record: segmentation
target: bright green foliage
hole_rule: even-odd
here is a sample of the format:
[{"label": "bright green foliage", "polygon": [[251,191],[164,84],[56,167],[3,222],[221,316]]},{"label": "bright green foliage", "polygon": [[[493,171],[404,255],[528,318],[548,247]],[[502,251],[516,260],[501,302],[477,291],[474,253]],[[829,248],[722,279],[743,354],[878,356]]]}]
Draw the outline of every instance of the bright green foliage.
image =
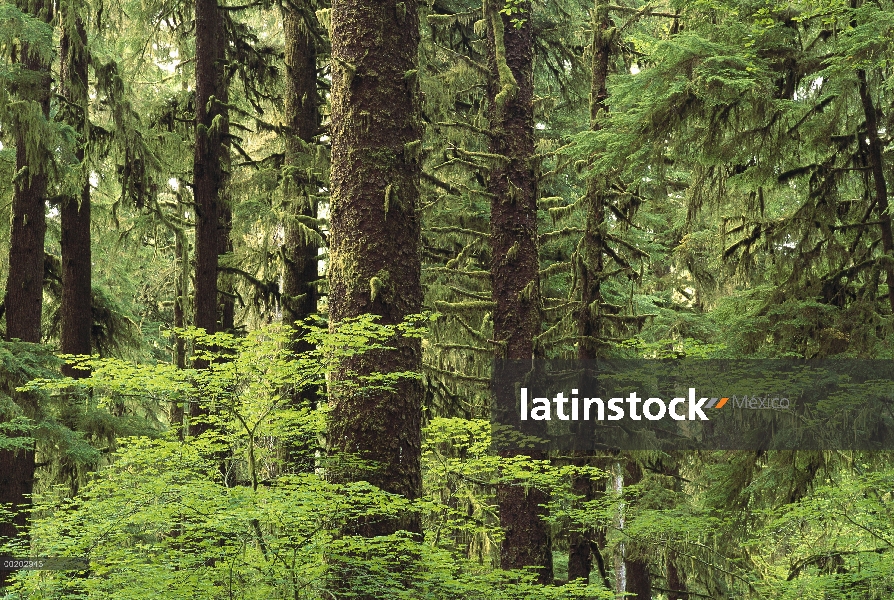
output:
[{"label": "bright green foliage", "polygon": [[[94,598],[209,598],[233,595],[244,598],[321,598],[325,580],[343,573],[364,572],[364,579],[352,582],[353,590],[366,590],[379,598],[609,598],[607,591],[580,585],[563,588],[542,588],[532,583],[534,576],[495,571],[486,563],[467,561],[456,536],[499,538],[490,515],[486,527],[468,526],[473,520],[450,512],[451,499],[428,496],[412,507],[406,499],[379,491],[365,482],[330,483],[325,474],[356,459],[317,455],[315,467],[304,473],[284,474],[274,440],[302,431],[324,436],[323,408],[293,407],[282,400],[292,391],[319,383],[333,362],[342,357],[386,346],[392,335],[419,335],[419,322],[384,328],[368,317],[349,321],[333,333],[314,327],[308,335],[317,350],[295,358],[288,350],[289,331],[269,327],[242,338],[182,331],[211,363],[208,370],[175,369],[169,365],[137,365],[116,359],[82,358],[75,360],[93,370],[84,380],[34,380],[27,389],[69,391],[75,384],[91,389],[93,402],[109,408],[129,397],[140,396],[144,411],[168,402],[200,401],[208,404],[216,426],[201,437],[178,441],[170,435],[119,438],[112,460],[98,471],[74,498],[58,500],[46,495],[32,531],[33,551],[41,555],[85,557],[91,561],[87,576],[63,573],[20,575],[19,593],[28,598],[53,598],[64,594]],[[482,422],[439,420],[429,430],[426,463],[432,489],[448,488],[458,482],[464,493],[479,485],[487,498],[496,482],[521,480],[530,485],[558,488],[569,478],[567,470],[552,470],[546,460],[532,465],[520,459],[499,459],[489,455],[489,426]],[[361,518],[394,516],[410,509],[432,515],[425,542],[399,534],[385,538],[337,537],[345,524]],[[361,386],[387,386],[401,376],[372,374]],[[421,556],[411,569],[401,569],[410,556]],[[362,571],[349,567],[357,559],[365,562]]]}]

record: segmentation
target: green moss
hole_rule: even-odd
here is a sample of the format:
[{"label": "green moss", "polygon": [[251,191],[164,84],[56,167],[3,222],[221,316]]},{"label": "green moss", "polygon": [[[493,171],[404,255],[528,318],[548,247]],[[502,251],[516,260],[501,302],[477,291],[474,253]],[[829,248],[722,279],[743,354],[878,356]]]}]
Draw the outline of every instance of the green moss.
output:
[{"label": "green moss", "polygon": [[514,76],[507,62],[504,38],[504,30],[502,14],[492,5],[492,1],[487,3],[488,15],[494,35],[494,47],[498,78],[500,90],[495,97],[495,107],[499,114],[504,111],[507,103],[514,99],[519,89]]}]

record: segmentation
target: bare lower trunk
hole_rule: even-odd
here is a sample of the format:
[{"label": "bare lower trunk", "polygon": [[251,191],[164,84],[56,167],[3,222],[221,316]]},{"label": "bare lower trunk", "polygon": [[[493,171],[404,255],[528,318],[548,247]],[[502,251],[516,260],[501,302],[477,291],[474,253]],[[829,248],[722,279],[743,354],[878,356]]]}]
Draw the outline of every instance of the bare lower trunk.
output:
[{"label": "bare lower trunk", "polygon": [[[79,196],[70,196],[63,198],[61,206],[61,252],[62,258],[61,347],[63,354],[91,354],[92,313],[91,296],[91,203],[89,182],[84,180]],[[78,162],[83,162],[85,156],[86,132],[86,123],[88,116],[88,82],[87,37],[83,22],[76,17],[74,31],[64,30],[61,40],[62,91],[70,117],[68,121],[82,138],[75,154]],[[64,365],[63,373],[72,377],[84,377],[89,373]]]},{"label": "bare lower trunk", "polygon": [[[219,331],[218,280],[218,264],[221,245],[221,217],[226,213],[221,207],[228,155],[226,143],[228,134],[227,85],[224,68],[227,44],[222,12],[215,0],[195,0],[196,32],[196,117],[193,186],[196,209],[195,251],[196,257],[195,288],[195,326],[211,334]],[[190,404],[190,434],[198,435],[208,428],[200,419],[207,412],[197,401]],[[195,361],[198,368],[206,366],[203,361]]]}]

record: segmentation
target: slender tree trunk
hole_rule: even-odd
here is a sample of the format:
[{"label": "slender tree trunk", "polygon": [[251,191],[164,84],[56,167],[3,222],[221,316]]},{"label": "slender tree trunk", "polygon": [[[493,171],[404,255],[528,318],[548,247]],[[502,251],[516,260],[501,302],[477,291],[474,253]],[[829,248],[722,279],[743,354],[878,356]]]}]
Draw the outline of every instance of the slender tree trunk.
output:
[{"label": "slender tree trunk", "polygon": [[196,131],[194,165],[194,194],[196,206],[196,231],[195,326],[213,334],[218,328],[218,257],[220,246],[221,191],[225,174],[225,138],[227,131],[226,86],[224,68],[226,41],[221,11],[216,0],[195,0],[196,28]]},{"label": "slender tree trunk", "polygon": [[[189,282],[189,275],[188,244],[185,233],[178,229],[175,233],[175,288],[174,313],[174,328],[181,329],[186,326],[186,312]],[[170,406],[169,420],[171,427],[176,428],[178,437],[183,442],[186,424],[184,420],[185,413],[183,400],[173,400]],[[186,344],[182,335],[174,334],[174,364],[180,369],[186,368]],[[183,210],[178,213],[182,216]],[[180,200],[178,195],[178,205]]]},{"label": "slender tree trunk", "polygon": [[[580,339],[578,347],[578,359],[585,360],[598,358],[603,347],[603,335],[601,313],[602,296],[601,285],[604,276],[605,193],[605,183],[598,175],[588,177],[586,194],[583,199],[586,216],[586,225],[582,247],[583,258],[579,275],[582,302],[577,317]],[[614,43],[608,4],[602,0],[597,0],[594,9],[591,74],[590,111],[590,128],[597,132],[601,127],[599,121],[601,114],[607,110],[607,79]]]},{"label": "slender tree trunk", "polygon": [[[318,278],[318,229],[314,224],[317,217],[316,195],[323,182],[317,180],[314,141],[320,130],[320,97],[317,84],[317,41],[313,33],[320,27],[313,17],[314,13],[309,1],[302,11],[289,2],[281,5],[285,43],[285,96],[284,100],[285,148],[284,191],[286,198],[285,236],[283,250],[284,262],[281,301],[283,324],[294,326],[317,311],[318,294],[314,283]],[[314,466],[313,452],[316,445],[316,438],[306,437],[302,439],[282,439],[279,451],[285,468],[289,470],[306,470]],[[302,390],[292,393],[291,402],[297,408],[306,401],[315,408],[324,390]],[[303,340],[305,331],[300,325],[296,328],[291,349],[295,354],[311,350],[311,344]]]},{"label": "slender tree trunk", "polygon": [[[195,0],[196,41],[196,119],[193,185],[196,210],[195,250],[196,258],[195,287],[195,312],[194,325],[210,334],[219,331],[218,276],[218,264],[222,238],[221,219],[227,212],[222,207],[222,192],[228,164],[227,137],[228,133],[227,86],[225,68],[227,42],[222,13],[216,0]],[[198,402],[190,402],[190,434],[199,435],[208,428],[200,419],[206,412]],[[203,361],[195,361],[198,368],[206,366]]]},{"label": "slender tree trunk", "polygon": [[[534,167],[533,74],[533,33],[530,1],[523,1],[518,7],[519,13],[510,17],[499,12],[502,7],[496,0],[486,0],[488,68],[493,75],[489,80],[487,89],[491,135],[489,152],[500,157],[493,160],[486,190],[491,194],[491,281],[495,305],[494,320],[494,337],[498,344],[497,358],[530,360],[534,355],[534,338],[540,327],[540,298],[537,238],[537,188]],[[549,499],[543,491],[504,484],[497,489],[500,519],[505,535],[501,548],[501,566],[507,570],[529,566],[538,567],[539,581],[547,584],[553,580],[551,545],[548,528],[543,519],[546,510],[540,507]],[[519,29],[510,22],[511,17],[525,20]],[[540,452],[534,452],[532,458],[546,458]]]},{"label": "slender tree trunk", "polygon": [[[641,549],[636,546],[625,543],[621,547],[621,558],[623,563],[624,581],[625,588],[620,588],[615,591],[628,594],[623,597],[633,600],[651,600],[651,580],[648,562],[642,554]],[[627,485],[637,485],[642,479],[642,470],[635,460],[631,457],[626,459],[626,473],[622,474],[621,469],[621,463],[618,463],[616,490],[623,497],[623,487],[625,483],[625,474]],[[622,514],[621,529],[625,526]]]},{"label": "slender tree trunk", "polygon": [[686,600],[689,596],[687,589],[685,580],[676,564],[677,553],[670,549],[667,557],[666,566],[667,587],[668,589],[667,596],[668,600]]},{"label": "slender tree trunk", "polygon": [[[233,333],[235,329],[235,276],[231,273],[219,272],[217,286],[219,294],[218,302],[219,331]],[[228,257],[233,255],[233,242],[231,237],[232,225],[232,210],[222,188],[219,209],[218,244],[218,255]],[[228,163],[228,150],[226,157]]]},{"label": "slender tree trunk", "polygon": [[[329,313],[334,326],[349,318],[364,314],[380,315],[382,324],[397,324],[421,309],[421,235],[418,207],[422,127],[417,75],[417,50],[419,42],[418,3],[414,0],[335,0],[332,7],[332,44],[333,66],[331,111],[332,143],[329,291]],[[381,467],[366,478],[381,489],[413,499],[421,494],[421,384],[415,380],[402,380],[393,391],[370,390],[363,392],[346,389],[339,383],[347,380],[349,370],[357,373],[421,371],[421,345],[418,340],[397,337],[389,342],[394,350],[370,352],[344,362],[332,376],[328,441],[333,452],[357,453]],[[369,536],[388,534],[398,529],[420,532],[420,523],[417,515],[409,514],[403,519],[360,523],[357,532]]]},{"label": "slender tree trunk", "polygon": [[[71,196],[63,198],[61,206],[61,243],[63,287],[61,309],[61,349],[64,354],[91,354],[92,312],[90,206],[90,186],[85,174],[80,196]],[[80,18],[74,17],[74,32],[65,27],[61,40],[61,75],[62,91],[70,116],[69,122],[81,137],[81,142],[76,151],[76,160],[83,164],[87,132],[88,106],[88,76],[87,37],[84,25]],[[85,377],[88,372],[63,365],[63,373],[72,377]]]},{"label": "slender tree trunk", "polygon": [[[319,133],[320,121],[316,71],[317,65],[317,50],[312,31],[316,24],[306,22],[304,16],[291,4],[283,4],[283,22],[285,41],[286,92],[285,97],[285,162],[288,180],[286,188],[290,198],[289,213],[285,226],[283,289],[282,296],[283,322],[292,325],[316,312],[317,295],[313,282],[318,279],[318,243],[305,232],[312,220],[317,218],[317,206],[314,198],[319,184],[312,174],[314,163],[313,139]],[[294,347],[295,352],[307,349],[304,345]],[[312,14],[309,9],[304,13]]]},{"label": "slender tree trunk", "polygon": [[[605,209],[604,182],[598,176],[590,176],[587,181],[587,190],[583,200],[586,217],[586,224],[581,250],[583,260],[579,264],[578,278],[581,288],[581,303],[576,316],[579,337],[577,357],[581,360],[591,360],[601,357],[604,337],[602,325],[601,310],[602,299],[601,286],[605,270],[603,244],[604,246]],[[614,45],[608,6],[603,0],[596,0],[593,15],[593,35],[591,53],[590,128],[596,132],[600,127],[599,120],[602,113],[607,110],[607,81],[610,62]],[[572,565],[576,577],[588,577],[592,565],[591,550],[593,543],[591,536],[594,532],[573,532],[570,536],[569,561],[569,582],[571,578]],[[593,490],[587,481],[587,491]]]},{"label": "slender tree trunk", "polygon": [[[568,582],[581,578],[588,582],[593,563],[590,545],[593,540],[593,532],[589,530],[572,531],[569,536]],[[585,502],[594,499],[591,480],[587,477],[575,477],[573,483],[573,490],[575,494],[581,496]],[[576,464],[586,464],[584,460],[577,460]]]},{"label": "slender tree trunk", "polygon": [[[879,222],[883,252],[890,261],[894,261],[894,239],[892,235],[891,216],[889,210],[888,193],[884,173],[883,145],[878,135],[879,121],[876,109],[868,87],[866,73],[861,69],[857,72],[859,83],[859,92],[866,121],[869,157],[870,166],[876,195],[876,203],[879,213]],[[888,262],[884,266],[888,288],[888,297],[892,312],[894,312],[894,264]]]},{"label": "slender tree trunk", "polygon": [[[21,99],[36,103],[40,114],[23,118],[16,133],[16,176],[14,188],[7,285],[5,299],[7,338],[40,343],[44,264],[44,242],[46,227],[47,164],[52,159],[29,127],[29,119],[47,119],[49,114],[51,78],[50,65],[42,61],[25,43],[18,48],[18,58],[22,68],[33,73],[35,80],[19,89]],[[12,522],[0,522],[0,541],[26,533],[35,471],[35,457],[32,449],[15,451],[0,451],[0,505],[11,506],[16,515]],[[18,4],[22,10],[49,22],[52,18],[52,4],[41,0],[24,0]],[[38,407],[31,395],[16,395],[25,416],[33,417]],[[0,588],[6,585],[10,572],[0,571]]]}]

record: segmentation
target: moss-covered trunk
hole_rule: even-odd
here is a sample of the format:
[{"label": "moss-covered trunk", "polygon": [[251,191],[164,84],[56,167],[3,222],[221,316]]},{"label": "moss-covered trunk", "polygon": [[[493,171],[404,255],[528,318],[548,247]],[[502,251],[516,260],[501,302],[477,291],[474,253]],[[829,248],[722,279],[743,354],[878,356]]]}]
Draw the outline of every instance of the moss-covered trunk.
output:
[{"label": "moss-covered trunk", "polygon": [[[487,183],[487,190],[492,196],[491,209],[492,291],[495,304],[494,329],[498,358],[531,359],[534,354],[534,338],[540,328],[540,298],[537,235],[537,184],[534,166],[533,73],[533,38],[530,1],[520,2],[518,13],[510,17],[500,13],[502,2],[486,0],[488,66],[491,73],[487,89],[491,137],[489,152],[495,155]],[[545,510],[539,506],[549,499],[542,491],[522,486],[506,485],[498,488],[500,519],[505,535],[501,548],[501,564],[503,568],[537,567],[540,581],[547,583],[553,579],[549,529],[542,519]],[[518,28],[510,21],[515,18],[523,19],[525,24]],[[545,458],[538,454],[532,458]]]},{"label": "moss-covered trunk", "polygon": [[[422,133],[417,75],[417,50],[419,42],[418,4],[414,1],[374,0],[335,0],[331,9],[333,69],[331,106],[332,144],[329,285],[329,308],[332,324],[363,314],[381,315],[381,323],[394,324],[421,310],[421,282],[420,221],[418,211],[421,139]],[[349,369],[359,373],[421,371],[421,346],[418,340],[397,338],[389,341],[394,350],[369,353],[345,362],[333,376],[328,440],[332,450],[359,454],[381,465],[377,472],[363,477],[386,491],[416,499],[421,491],[420,452],[422,389],[417,380],[403,380],[394,391],[349,391],[339,385]],[[358,529],[364,535],[388,534],[399,528],[420,531],[419,519],[411,515],[396,521],[365,522]]]},{"label": "moss-covered trunk", "polygon": [[317,50],[313,32],[318,24],[305,21],[314,13],[310,8],[300,12],[294,5],[284,4],[282,9],[285,44],[285,84],[284,111],[286,131],[284,136],[288,202],[289,210],[285,227],[283,288],[282,292],[283,322],[291,325],[315,312],[318,295],[313,284],[318,278],[318,240],[307,230],[316,231],[313,221],[317,218],[317,204],[315,198],[320,184],[314,174],[315,161],[314,140],[320,129],[319,96],[317,85]]},{"label": "moss-covered trunk", "polygon": [[876,204],[879,216],[879,224],[883,251],[889,261],[884,264],[888,289],[888,299],[892,312],[894,312],[894,252],[894,239],[892,235],[891,216],[889,210],[888,192],[884,172],[883,144],[879,136],[879,120],[876,108],[868,88],[866,72],[858,69],[859,92],[866,122],[869,160],[875,192]]},{"label": "moss-covered trunk", "polygon": [[[48,119],[51,94],[51,67],[24,43],[16,49],[18,62],[31,76],[24,80],[17,91],[20,98],[35,109],[32,113],[24,109],[15,133],[17,174],[14,183],[7,285],[5,294],[6,334],[8,339],[17,338],[27,342],[40,343],[44,264],[44,245],[46,226],[47,166],[52,159],[39,138],[42,127],[38,121]],[[35,471],[35,457],[33,449],[0,452],[0,505],[11,508],[16,513],[12,522],[0,520],[0,542],[27,532],[27,518]],[[52,3],[41,0],[23,0],[18,3],[20,9],[48,22],[52,20]],[[37,408],[32,395],[22,395],[15,397],[25,416],[33,417]],[[0,571],[0,588],[6,584],[10,571]]]},{"label": "moss-covered trunk", "polygon": [[[92,315],[91,300],[91,209],[90,186],[85,173],[80,195],[65,196],[61,203],[61,250],[62,264],[61,351],[68,354],[91,354]],[[62,94],[65,99],[66,120],[78,133],[81,139],[74,156],[79,163],[84,161],[87,136],[88,102],[88,74],[87,35],[83,22],[77,16],[64,13],[63,33],[60,45]],[[65,365],[62,372],[72,377],[85,377],[88,372]]]},{"label": "moss-covered trunk", "polygon": [[[578,332],[578,359],[585,360],[600,358],[604,347],[601,313],[602,295],[602,282],[605,271],[604,249],[605,203],[605,183],[602,177],[591,175],[586,182],[586,193],[581,200],[586,217],[585,229],[580,247],[581,260],[576,263],[578,280],[581,290],[581,303],[575,316]],[[593,13],[593,36],[591,44],[591,86],[589,104],[591,130],[596,131],[600,128],[599,120],[603,112],[607,110],[607,81],[614,45],[608,5],[604,0],[596,0]],[[592,565],[594,538],[595,530],[572,531],[569,536],[569,581],[578,578],[588,578]],[[582,482],[575,482],[575,487],[583,490],[586,501],[594,498],[589,478]],[[588,463],[587,457],[578,457],[577,463],[583,465]]]},{"label": "moss-covered trunk", "polygon": [[[605,272],[604,249],[605,218],[606,214],[604,177],[592,174],[587,180],[587,189],[583,200],[586,217],[586,225],[581,247],[578,277],[581,288],[581,303],[577,316],[578,331],[580,338],[578,346],[578,358],[584,360],[600,358],[600,351],[604,346],[601,315],[602,294],[601,287]],[[614,46],[614,29],[611,25],[608,4],[601,0],[596,0],[594,11],[591,74],[590,111],[590,128],[594,131],[600,130],[600,115],[607,110],[606,102],[608,98],[607,81],[610,63]]]}]

